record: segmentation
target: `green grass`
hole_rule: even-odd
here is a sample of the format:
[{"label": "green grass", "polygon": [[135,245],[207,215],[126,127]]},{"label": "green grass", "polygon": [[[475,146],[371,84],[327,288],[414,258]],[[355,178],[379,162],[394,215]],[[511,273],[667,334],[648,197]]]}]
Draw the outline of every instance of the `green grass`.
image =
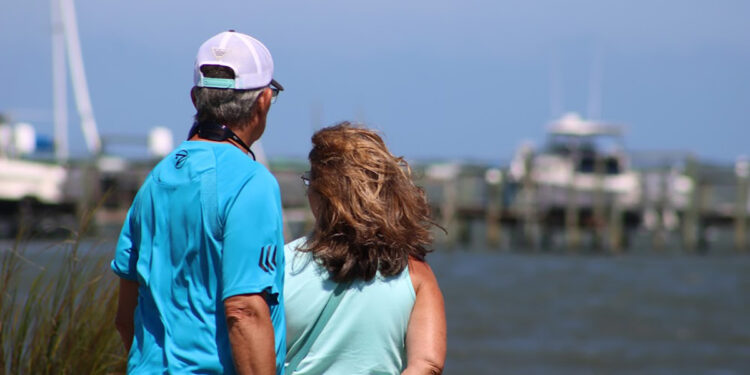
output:
[{"label": "green grass", "polygon": [[[122,343],[113,323],[117,305],[117,277],[110,272],[107,264],[110,252],[85,252],[78,248],[89,227],[95,209],[83,216],[78,231],[71,231],[70,237],[49,250],[60,253],[54,259],[61,259],[61,263],[43,267],[34,264],[25,257],[26,245],[30,239],[23,232],[18,235],[11,249],[2,249],[0,263],[0,374],[112,374],[125,372],[126,354]],[[30,271],[39,273],[30,284],[20,274]]]}]

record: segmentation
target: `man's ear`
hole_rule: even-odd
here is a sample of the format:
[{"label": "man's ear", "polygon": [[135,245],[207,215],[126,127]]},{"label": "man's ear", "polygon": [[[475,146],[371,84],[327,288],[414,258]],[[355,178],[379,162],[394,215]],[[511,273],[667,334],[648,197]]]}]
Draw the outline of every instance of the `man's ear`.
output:
[{"label": "man's ear", "polygon": [[262,110],[263,114],[267,113],[270,107],[272,99],[272,92],[270,88],[265,88],[258,98],[257,97],[258,110]]}]

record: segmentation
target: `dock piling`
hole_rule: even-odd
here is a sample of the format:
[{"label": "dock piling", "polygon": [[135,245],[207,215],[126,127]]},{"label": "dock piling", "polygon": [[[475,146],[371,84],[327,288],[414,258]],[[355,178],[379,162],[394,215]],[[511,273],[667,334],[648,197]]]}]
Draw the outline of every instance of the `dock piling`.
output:
[{"label": "dock piling", "polygon": [[738,187],[735,211],[735,246],[737,250],[743,252],[747,250],[747,237],[746,233],[747,227],[748,186],[748,178],[750,175],[750,163],[746,157],[742,156],[737,161],[735,165],[735,173],[737,177],[737,183]]},{"label": "dock piling", "polygon": [[565,209],[565,214],[564,218],[566,247],[568,252],[575,252],[579,249],[580,243],[580,239],[579,216],[580,214],[577,190],[575,186],[575,175],[571,174],[568,181],[567,192],[567,203]]},{"label": "dock piling", "polygon": [[592,212],[593,219],[592,236],[594,240],[594,248],[597,250],[601,250],[602,245],[605,244],[605,235],[608,231],[607,229],[609,222],[605,219],[606,215],[606,199],[604,187],[605,161],[601,156],[597,156],[594,161],[595,186],[594,195],[593,214]]},{"label": "dock piling", "polygon": [[688,205],[684,217],[682,225],[683,243],[687,252],[692,252],[696,250],[698,236],[701,206],[701,188],[699,183],[700,179],[698,173],[698,168],[694,155],[689,155],[686,160],[686,176],[690,179],[692,187],[690,192]]},{"label": "dock piling", "polygon": [[502,240],[501,225],[501,218],[503,206],[503,171],[493,168],[486,171],[485,176],[485,180],[487,188],[487,206],[485,219],[486,225],[486,240],[488,248],[499,248]]},{"label": "dock piling", "polygon": [[523,231],[524,244],[528,249],[536,250],[538,243],[537,238],[538,230],[538,226],[536,214],[536,196],[534,179],[533,174],[533,152],[529,149],[524,155],[524,174],[522,178],[522,189]]}]

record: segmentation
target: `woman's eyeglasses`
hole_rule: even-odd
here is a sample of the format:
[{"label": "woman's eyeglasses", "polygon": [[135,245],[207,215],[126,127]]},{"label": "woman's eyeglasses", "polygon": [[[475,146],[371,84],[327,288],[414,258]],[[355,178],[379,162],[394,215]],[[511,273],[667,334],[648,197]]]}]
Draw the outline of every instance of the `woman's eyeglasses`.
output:
[{"label": "woman's eyeglasses", "polygon": [[310,171],[305,171],[300,177],[306,189],[307,188],[308,188],[310,184]]}]

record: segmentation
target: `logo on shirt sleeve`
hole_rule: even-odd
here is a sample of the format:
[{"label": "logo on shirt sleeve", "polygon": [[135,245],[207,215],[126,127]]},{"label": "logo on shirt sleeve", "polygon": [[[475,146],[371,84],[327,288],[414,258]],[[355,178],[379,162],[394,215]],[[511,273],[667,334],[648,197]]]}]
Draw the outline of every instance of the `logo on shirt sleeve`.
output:
[{"label": "logo on shirt sleeve", "polygon": [[188,154],[187,150],[181,149],[175,155],[175,167],[178,169],[182,168],[182,167],[187,159],[188,158]]},{"label": "logo on shirt sleeve", "polygon": [[273,245],[268,245],[261,248],[258,265],[262,269],[266,272],[270,272],[276,270],[276,256],[277,246]]}]

